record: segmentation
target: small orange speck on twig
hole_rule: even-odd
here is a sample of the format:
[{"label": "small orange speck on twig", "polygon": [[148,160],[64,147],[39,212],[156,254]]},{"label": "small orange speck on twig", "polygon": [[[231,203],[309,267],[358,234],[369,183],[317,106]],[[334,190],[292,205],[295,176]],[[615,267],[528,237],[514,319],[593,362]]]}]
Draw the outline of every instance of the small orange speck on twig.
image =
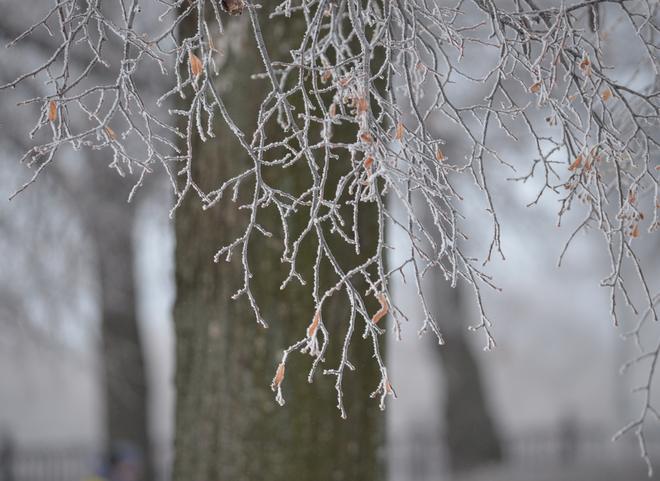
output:
[{"label": "small orange speck on twig", "polygon": [[530,91],[532,93],[538,93],[541,89],[541,81],[537,82],[532,85],[531,84]]},{"label": "small orange speck on twig", "polygon": [[395,132],[395,138],[396,140],[400,140],[403,138],[404,132],[404,127],[403,123],[399,122],[396,127]]},{"label": "small orange speck on twig", "polygon": [[371,134],[370,134],[366,132],[360,135],[360,138],[364,143],[371,144],[373,140]]},{"label": "small orange speck on twig", "polygon": [[601,94],[601,97],[603,101],[608,101],[612,96],[613,95],[611,90],[610,88],[606,88]]},{"label": "small orange speck on twig", "polygon": [[442,162],[445,160],[445,156],[441,149],[438,148],[436,151],[435,156],[437,161]]},{"label": "small orange speck on twig", "polygon": [[113,140],[117,140],[117,136],[113,129],[110,129],[112,128],[106,126],[104,130],[105,130],[106,134]]},{"label": "small orange speck on twig", "polygon": [[579,66],[585,75],[590,76],[592,72],[590,59],[589,58],[587,54],[585,54]]}]

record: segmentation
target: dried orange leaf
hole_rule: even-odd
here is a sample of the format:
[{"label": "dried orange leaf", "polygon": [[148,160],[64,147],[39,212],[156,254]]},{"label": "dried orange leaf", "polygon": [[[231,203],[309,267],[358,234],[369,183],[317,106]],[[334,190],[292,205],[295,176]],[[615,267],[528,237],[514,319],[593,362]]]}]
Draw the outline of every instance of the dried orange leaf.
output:
[{"label": "dried orange leaf", "polygon": [[403,138],[404,132],[404,127],[402,123],[400,122],[399,122],[396,127],[395,132],[395,138],[396,140],[400,140]]},{"label": "dried orange leaf", "polygon": [[362,97],[358,99],[357,106],[357,112],[359,113],[363,113],[367,111],[368,109],[368,103],[366,99]]},{"label": "dried orange leaf", "polygon": [[385,388],[387,394],[395,395],[395,392],[390,381],[388,380],[387,380]]},{"label": "dried orange leaf", "polygon": [[278,388],[281,384],[283,380],[285,372],[285,365],[283,362],[278,365],[275,376],[270,387],[274,390]]},{"label": "dried orange leaf", "polygon": [[535,83],[530,87],[530,92],[533,93],[538,93],[541,89],[541,83],[540,81]]},{"label": "dried orange leaf", "polygon": [[364,142],[369,144],[373,142],[372,136],[368,133],[363,133],[360,135],[360,139]]},{"label": "dried orange leaf", "polygon": [[308,337],[313,337],[316,332],[318,328],[320,321],[320,311],[316,311],[311,324],[308,326],[307,333]]},{"label": "dried orange leaf", "polygon": [[196,77],[200,76],[203,71],[203,64],[199,57],[198,57],[190,51],[189,56],[189,60],[192,76]]},{"label": "dried orange leaf", "polygon": [[388,303],[386,297],[383,293],[379,293],[377,297],[379,302],[381,306],[379,310],[375,313],[372,319],[373,324],[377,324],[382,318],[386,316],[389,310]]},{"label": "dried orange leaf", "polygon": [[569,169],[569,171],[574,171],[578,168],[579,168],[581,164],[583,159],[583,155],[581,154],[576,157],[576,159],[570,164]]},{"label": "dried orange leaf", "polygon": [[601,97],[603,101],[608,101],[612,96],[613,95],[611,89],[607,88],[601,93]]},{"label": "dried orange leaf", "polygon": [[221,4],[225,11],[232,15],[238,15],[242,14],[245,8],[245,4],[244,0],[222,0]]},{"label": "dried orange leaf", "polygon": [[342,87],[347,87],[351,80],[351,78],[350,76],[346,76],[339,80],[339,85]]},{"label": "dried orange leaf", "polygon": [[336,115],[336,110],[337,108],[335,103],[332,103],[329,108],[329,114],[331,118],[334,118]]},{"label": "dried orange leaf", "polygon": [[631,237],[635,238],[639,237],[640,233],[638,224],[635,224],[632,229],[631,233],[630,234]]},{"label": "dried orange leaf", "polygon": [[437,149],[435,156],[437,161],[442,162],[446,159],[445,158],[444,154],[441,149]]},{"label": "dried orange leaf", "polygon": [[591,75],[591,63],[589,57],[585,54],[579,66],[583,73],[588,76]]},{"label": "dried orange leaf", "polygon": [[48,113],[48,121],[53,122],[55,122],[57,118],[57,106],[56,101],[52,100],[49,102]]}]

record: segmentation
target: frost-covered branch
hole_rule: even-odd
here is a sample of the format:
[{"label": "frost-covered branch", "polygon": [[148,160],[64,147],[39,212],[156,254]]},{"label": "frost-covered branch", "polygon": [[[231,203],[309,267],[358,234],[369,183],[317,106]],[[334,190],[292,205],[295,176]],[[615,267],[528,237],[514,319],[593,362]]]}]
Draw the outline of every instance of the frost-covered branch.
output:
[{"label": "frost-covered branch", "polygon": [[[41,109],[31,136],[41,140],[20,159],[36,170],[32,182],[64,146],[111,150],[110,166],[120,173],[136,170],[141,178],[160,164],[168,173],[177,198],[174,211],[187,196],[196,196],[206,210],[229,194],[249,214],[243,235],[219,249],[214,260],[238,258],[243,266],[243,284],[234,297],[247,297],[259,325],[267,325],[251,287],[250,249],[263,236],[282,239],[282,261],[289,270],[280,288],[295,282],[308,285],[316,307],[301,324],[300,334],[283,353],[271,386],[284,404],[285,368],[291,354],[299,351],[312,355],[309,382],[322,362],[332,335],[323,320],[325,303],[332,295],[343,294],[351,308],[339,364],[322,372],[335,377],[339,410],[343,417],[342,382],[345,369],[352,369],[348,349],[358,328],[371,343],[381,374],[375,393],[383,409],[386,396],[395,394],[380,349],[384,315],[391,315],[396,335],[405,316],[393,302],[389,287],[393,277],[410,271],[424,313],[419,334],[429,331],[442,343],[442,334],[423,296],[422,279],[431,269],[439,270],[452,285],[462,281],[471,287],[481,316],[472,328],[483,333],[487,350],[495,345],[491,322],[482,301],[483,288],[497,288],[482,266],[502,252],[500,223],[489,176],[494,166],[509,171],[513,182],[543,181],[530,206],[547,194],[561,195],[559,222],[577,202],[585,215],[562,251],[559,262],[578,232],[593,228],[603,235],[611,261],[611,272],[601,284],[611,290],[611,317],[618,323],[620,299],[643,319],[658,320],[657,297],[633,246],[640,235],[658,231],[660,200],[657,159],[659,150],[658,2],[653,0],[593,0],[541,5],[532,0],[462,0],[455,2],[420,0],[286,0],[276,5],[245,0],[160,0],[160,31],[141,31],[139,0],[121,1],[119,12],[107,12],[98,1],[61,0],[9,45],[14,47],[45,30],[52,38],[52,53],[40,64],[1,88],[16,87],[38,76],[50,92],[24,101]],[[217,87],[216,74],[232,67],[221,61],[224,24],[234,15],[247,16],[265,69],[255,77],[267,81],[254,132],[243,132],[233,120]],[[204,191],[193,179],[194,139],[209,140],[220,124],[234,133],[249,160],[242,172],[217,181],[213,189]],[[464,224],[470,221],[457,186],[465,177],[477,187],[492,224],[488,250],[478,259],[466,254]],[[262,33],[274,21],[304,22],[304,33],[285,55],[265,43]],[[170,83],[154,106],[144,103],[138,74],[145,65],[156,65]],[[271,183],[263,172],[303,165],[309,173],[307,187],[300,193]],[[386,224],[409,240],[410,251],[399,264],[386,266]],[[643,54],[635,69],[622,71],[607,45],[618,37]],[[520,162],[499,148],[500,138],[532,144],[535,152],[524,172],[517,172]],[[357,221],[367,204],[377,213],[378,244],[362,244]],[[466,156],[451,159],[436,125],[452,124],[461,134]],[[302,243],[312,242],[316,249],[312,278],[305,279],[297,259]],[[259,221],[260,213],[273,207],[279,213],[279,232],[270,232]],[[348,266],[332,247],[337,240],[352,248],[361,260]],[[331,266],[335,276],[327,289],[318,279],[322,262]],[[186,108],[159,111],[177,96],[187,99]],[[649,401],[641,418],[627,429],[642,429],[648,412],[657,413]],[[466,97],[460,91],[476,85],[486,91],[480,98]],[[113,74],[105,85],[94,80],[99,67]],[[180,35],[177,28],[186,21],[197,26],[190,35]],[[290,225],[303,211],[307,216],[302,230]],[[633,303],[632,289],[643,293],[643,307]],[[121,56],[108,52],[108,43],[121,44]],[[636,280],[624,279],[626,266],[634,268]],[[352,132],[352,139],[336,135],[339,130]],[[651,390],[654,367],[650,371],[647,393]],[[655,367],[658,349],[649,354]],[[393,205],[405,215],[394,214]]]}]

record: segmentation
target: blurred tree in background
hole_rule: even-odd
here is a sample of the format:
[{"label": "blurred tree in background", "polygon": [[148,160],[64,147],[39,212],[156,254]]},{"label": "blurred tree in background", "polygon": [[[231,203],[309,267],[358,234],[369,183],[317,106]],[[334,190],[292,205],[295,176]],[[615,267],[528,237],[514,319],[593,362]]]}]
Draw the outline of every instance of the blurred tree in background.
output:
[{"label": "blurred tree in background", "polygon": [[[135,259],[135,213],[140,203],[125,202],[135,180],[106,174],[107,167],[104,154],[91,150],[83,151],[85,162],[60,164],[48,174],[56,200],[50,207],[61,207],[72,220],[68,221],[80,226],[92,255],[100,322],[99,339],[102,388],[105,414],[104,419],[106,451],[118,442],[127,442],[136,446],[142,453],[146,480],[153,480],[153,473],[147,412],[149,400],[147,376],[136,302]],[[28,148],[21,126],[29,122],[27,118],[12,112],[15,102],[2,102],[2,118],[15,120],[4,125],[3,138],[10,150],[19,151]],[[14,53],[16,58],[26,58],[30,61],[39,61],[49,54],[50,45],[47,33],[32,36]],[[69,283],[75,285],[80,279],[67,278],[81,274],[72,268],[65,273],[59,287],[43,284],[42,295],[53,293],[54,299],[41,298],[53,311],[65,295],[58,292]],[[0,17],[0,32],[6,44],[18,35],[25,19],[21,15]],[[2,82],[9,82],[20,70],[11,57],[3,63]],[[63,259],[79,257],[79,252],[67,252],[57,233],[52,239],[45,237],[42,242],[60,243]],[[17,318],[29,323],[28,310]],[[16,209],[30,211],[24,206],[16,205]],[[151,188],[147,186],[143,195],[148,196]],[[38,258],[34,262],[45,262],[44,258]],[[19,236],[20,232],[14,232],[10,235]],[[76,56],[75,63],[82,61]]]}]

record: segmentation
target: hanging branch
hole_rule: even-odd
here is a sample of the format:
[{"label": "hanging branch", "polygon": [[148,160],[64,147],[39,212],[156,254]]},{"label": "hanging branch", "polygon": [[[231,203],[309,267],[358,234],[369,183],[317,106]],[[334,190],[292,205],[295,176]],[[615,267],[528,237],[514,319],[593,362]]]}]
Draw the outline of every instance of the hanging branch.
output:
[{"label": "hanging branch", "polygon": [[[543,181],[530,206],[547,194],[561,195],[559,223],[577,202],[585,215],[561,252],[559,263],[577,233],[592,228],[602,233],[611,263],[611,273],[601,282],[610,292],[612,318],[618,324],[620,299],[645,322],[658,319],[657,301],[633,246],[638,236],[658,231],[660,200],[657,157],[659,149],[658,2],[651,0],[586,0],[542,8],[534,0],[461,0],[455,3],[420,0],[285,0],[275,6],[243,0],[159,0],[161,32],[154,34],[141,33],[135,20],[146,7],[138,0],[122,1],[119,17],[106,13],[98,1],[61,0],[8,46],[14,47],[45,30],[52,36],[52,53],[40,65],[0,88],[12,88],[39,77],[50,92],[22,103],[41,107],[31,138],[51,137],[33,147],[21,158],[35,173],[19,192],[35,181],[63,147],[107,149],[112,153],[111,167],[121,174],[138,171],[140,180],[160,164],[168,173],[176,198],[174,212],[186,196],[196,196],[206,210],[219,202],[229,190],[235,203],[247,193],[251,201],[237,207],[249,213],[243,235],[217,251],[215,262],[237,255],[243,266],[243,284],[233,298],[247,297],[259,325],[267,325],[252,291],[249,252],[262,236],[275,236],[257,221],[262,210],[274,206],[278,211],[283,263],[289,268],[280,288],[285,289],[292,282],[309,283],[316,308],[301,324],[300,337],[284,350],[271,387],[284,404],[285,368],[291,354],[299,351],[313,356],[309,382],[321,363],[332,334],[323,321],[323,305],[331,295],[344,294],[351,308],[339,364],[322,372],[336,378],[338,407],[343,417],[342,384],[345,369],[353,369],[347,352],[358,327],[371,342],[381,376],[375,393],[384,409],[386,396],[394,394],[379,347],[386,313],[391,315],[396,335],[405,316],[392,299],[389,286],[394,276],[410,272],[424,313],[419,334],[429,331],[442,343],[442,335],[422,293],[422,279],[431,269],[439,270],[452,286],[461,281],[472,287],[480,316],[472,329],[484,333],[486,350],[495,346],[491,322],[482,303],[482,288],[498,289],[482,267],[496,254],[503,258],[500,222],[489,177],[494,166],[510,172],[514,182]],[[267,82],[254,133],[243,132],[233,121],[214,80],[219,70],[217,40],[223,38],[224,22],[236,15],[248,18],[265,70],[254,77]],[[219,125],[232,131],[250,161],[243,170],[206,191],[193,181],[194,138],[211,139]],[[489,247],[482,259],[471,257],[464,250],[463,211],[457,185],[465,177],[477,186],[493,227]],[[260,30],[278,17],[305,22],[306,29],[296,48],[280,58],[264,40]],[[621,76],[605,55],[604,38],[612,31],[645,55],[634,71]],[[309,185],[302,193],[283,190],[267,181],[263,171],[302,165],[309,171]],[[143,102],[138,75],[145,65],[156,65],[171,83],[154,106]],[[501,138],[531,141],[535,151],[527,172],[521,175],[496,142]],[[658,413],[649,400],[660,345],[640,356],[653,362],[644,392],[648,396],[641,417],[622,431],[636,430],[650,470],[643,434],[645,419]],[[461,131],[468,154],[463,158],[447,158],[436,126],[438,118]],[[398,264],[386,267],[385,224],[410,242],[410,252]],[[378,227],[378,245],[361,246],[358,218],[366,204],[376,208]],[[301,243],[311,241],[317,247],[312,279],[305,279],[296,262]],[[329,238],[340,240],[367,257],[348,267],[338,260]],[[479,85],[488,93],[475,101],[457,95],[456,84]],[[319,267],[325,261],[335,273],[329,288],[320,287]],[[177,35],[178,25],[192,17],[197,29],[184,39]],[[159,110],[177,95],[188,100],[187,109]],[[303,230],[291,229],[292,218],[301,211],[309,213]],[[110,83],[99,84],[95,73],[101,65],[112,74]],[[338,127],[355,131],[352,142],[335,138]],[[109,42],[121,45],[121,59],[110,62]],[[634,305],[632,288],[644,294],[644,306]],[[632,266],[637,279],[623,279],[626,267]],[[330,180],[330,165],[342,173]],[[380,310],[369,309],[377,299]]]}]

